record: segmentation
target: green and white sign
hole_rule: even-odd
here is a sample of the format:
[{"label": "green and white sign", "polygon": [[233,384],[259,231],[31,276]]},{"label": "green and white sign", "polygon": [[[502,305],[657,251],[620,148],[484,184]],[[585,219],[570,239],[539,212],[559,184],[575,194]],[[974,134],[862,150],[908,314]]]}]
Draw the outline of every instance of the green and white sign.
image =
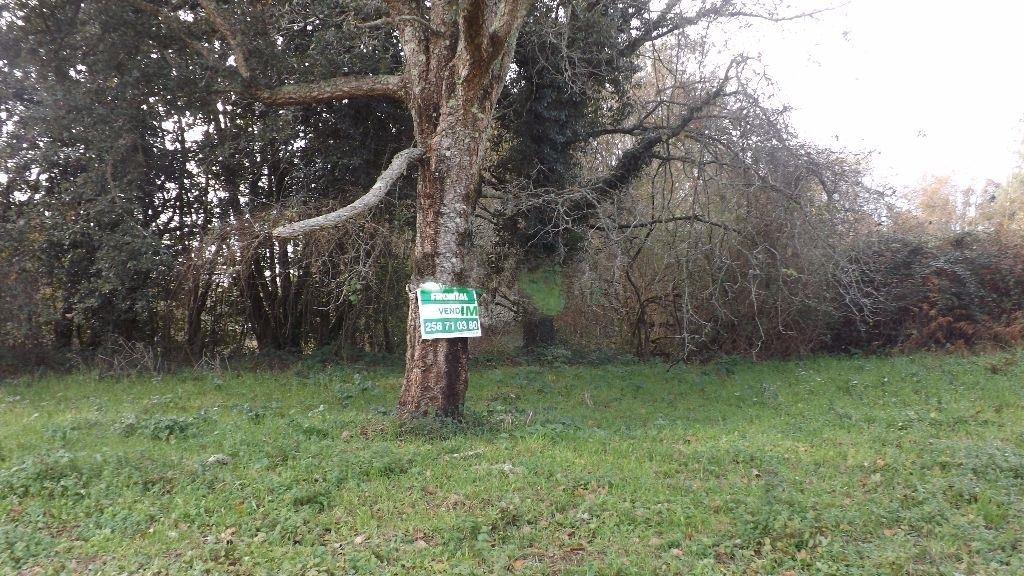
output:
[{"label": "green and white sign", "polygon": [[418,287],[418,300],[421,334],[422,339],[454,338],[461,337],[481,337],[478,302],[475,290],[461,287],[448,287],[433,283],[425,283]]}]

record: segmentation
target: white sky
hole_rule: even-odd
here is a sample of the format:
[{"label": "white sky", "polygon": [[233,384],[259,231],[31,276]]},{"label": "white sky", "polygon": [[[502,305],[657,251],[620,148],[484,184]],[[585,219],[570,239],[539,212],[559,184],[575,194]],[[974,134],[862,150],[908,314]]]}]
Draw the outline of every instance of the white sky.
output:
[{"label": "white sky", "polygon": [[[794,106],[793,121],[800,134],[814,141],[860,151],[875,151],[872,162],[877,180],[899,186],[912,186],[928,175],[952,175],[957,182],[969,185],[990,178],[1002,182],[1019,162],[1024,132],[1024,0],[852,0],[827,13],[789,24],[755,24],[729,44],[758,53],[777,85],[781,98]],[[796,13],[840,4],[843,0],[791,0]]]}]

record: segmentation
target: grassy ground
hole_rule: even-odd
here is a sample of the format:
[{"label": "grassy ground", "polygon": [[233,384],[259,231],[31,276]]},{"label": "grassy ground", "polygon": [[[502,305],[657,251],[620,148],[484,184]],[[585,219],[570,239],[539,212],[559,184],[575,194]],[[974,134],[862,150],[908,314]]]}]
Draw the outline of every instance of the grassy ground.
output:
[{"label": "grassy ground", "polygon": [[823,359],[786,363],[723,363],[710,367],[672,369],[652,365],[488,369],[475,372],[470,393],[471,415],[463,425],[398,427],[387,417],[399,385],[398,371],[298,370],[284,374],[194,374],[120,380],[83,376],[0,384],[0,573],[7,574],[442,574],[1024,574],[1024,357],[1005,355],[970,358]]}]

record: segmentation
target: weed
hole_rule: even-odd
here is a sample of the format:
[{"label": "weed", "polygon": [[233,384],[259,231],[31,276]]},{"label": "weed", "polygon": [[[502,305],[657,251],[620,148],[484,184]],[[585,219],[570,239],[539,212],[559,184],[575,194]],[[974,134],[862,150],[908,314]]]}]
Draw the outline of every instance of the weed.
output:
[{"label": "weed", "polygon": [[172,441],[185,435],[195,428],[198,418],[194,417],[165,416],[161,415],[140,418],[133,414],[130,414],[121,418],[114,426],[114,430],[119,434],[126,437],[141,435],[155,440]]}]

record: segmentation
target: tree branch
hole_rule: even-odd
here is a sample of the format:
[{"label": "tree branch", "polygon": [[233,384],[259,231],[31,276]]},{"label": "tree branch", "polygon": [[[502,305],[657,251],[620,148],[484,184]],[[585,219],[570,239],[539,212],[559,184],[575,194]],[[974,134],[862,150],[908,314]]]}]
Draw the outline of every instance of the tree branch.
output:
[{"label": "tree branch", "polygon": [[672,22],[672,20],[683,20],[672,13],[681,1],[679,0],[668,0],[664,7],[662,7],[657,16],[651,19],[647,24],[636,36],[620,49],[621,54],[631,54],[637,51],[641,46],[659,39],[685,26],[682,22]]},{"label": "tree branch", "polygon": [[234,56],[235,65],[241,75],[245,78],[249,78],[251,74],[247,61],[245,48],[240,38],[239,32],[232,26],[228,22],[224,15],[216,8],[211,0],[199,0],[200,5],[206,13],[208,18],[216,30],[224,37],[231,49]]},{"label": "tree branch", "polygon": [[728,18],[743,18],[758,19],[776,23],[786,22],[816,16],[834,10],[849,3],[845,2],[837,5],[814,10],[786,15],[775,15],[739,10],[733,10],[722,13],[722,16]]},{"label": "tree branch", "polygon": [[499,5],[498,12],[489,32],[492,49],[496,49],[510,40],[513,34],[517,34],[521,24],[527,13],[533,4],[533,0],[506,0]]},{"label": "tree branch", "polygon": [[198,0],[217,32],[225,37],[234,57],[235,69],[220,63],[210,48],[194,38],[183,20],[144,0],[125,0],[129,5],[141,12],[150,15],[179,37],[210,66],[218,71],[228,85],[225,90],[249,97],[270,106],[305,105],[344,100],[350,98],[380,97],[403,101],[406,97],[406,80],[404,75],[356,76],[342,76],[315,82],[291,84],[270,88],[259,87],[258,79],[251,78],[252,71],[248,65],[245,50],[239,35],[211,0]]},{"label": "tree branch", "polygon": [[309,232],[339,225],[374,206],[383,199],[387,191],[404,172],[408,166],[424,154],[424,150],[419,148],[409,148],[395,155],[390,164],[381,174],[375,183],[367,193],[352,203],[336,211],[320,216],[282,226],[273,230],[273,235],[280,238],[294,238]]},{"label": "tree branch", "polygon": [[729,231],[737,232],[732,226],[710,220],[698,214],[690,214],[686,215],[674,216],[654,219],[648,221],[631,223],[623,223],[615,225],[617,229],[630,229],[650,227],[660,224],[685,221],[695,221]]},{"label": "tree branch", "polygon": [[594,191],[600,196],[606,196],[625,187],[650,163],[658,145],[677,137],[693,123],[707,109],[721,98],[730,95],[727,90],[733,67],[740,61],[734,59],[729,64],[715,88],[689,107],[686,111],[673,125],[656,129],[650,129],[631,147],[623,152],[608,172],[590,183],[586,188]]},{"label": "tree branch", "polygon": [[716,2],[705,3],[693,13],[688,15],[673,13],[680,3],[680,0],[668,0],[657,16],[650,19],[629,42],[620,48],[620,54],[625,55],[634,53],[643,46],[683,29],[702,23],[708,23],[721,19],[757,19],[780,23],[810,17],[833,10],[848,3],[844,2],[837,5],[805,12],[781,15],[770,12],[754,12],[738,6],[736,0],[720,0]]},{"label": "tree branch", "polygon": [[381,97],[404,101],[406,97],[406,79],[404,75],[375,75],[373,76],[343,76],[312,83],[291,84],[273,88],[255,90],[253,96],[259,101],[270,106],[305,105],[344,100],[350,98]]},{"label": "tree branch", "polygon": [[424,18],[420,16],[412,14],[398,14],[400,15],[386,17],[367,22],[355,24],[359,28],[373,28],[386,25],[394,25],[399,22],[409,22],[417,24],[424,27],[427,31],[434,35],[443,35],[442,31],[432,25]]}]

